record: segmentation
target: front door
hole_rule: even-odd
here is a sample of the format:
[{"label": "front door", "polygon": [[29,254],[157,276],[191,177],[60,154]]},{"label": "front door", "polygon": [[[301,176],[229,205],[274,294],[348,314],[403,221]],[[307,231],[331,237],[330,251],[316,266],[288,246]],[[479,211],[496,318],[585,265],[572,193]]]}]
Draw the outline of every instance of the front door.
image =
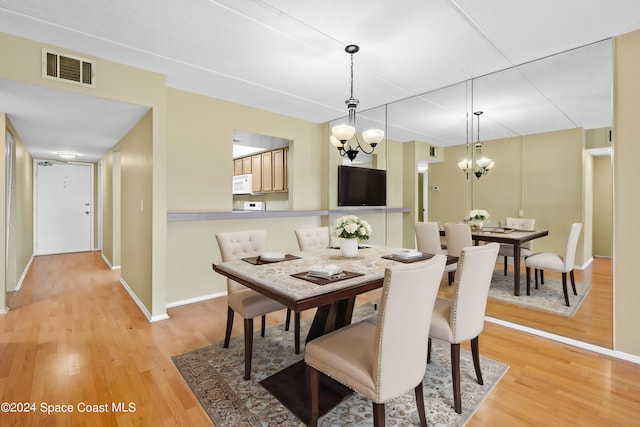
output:
[{"label": "front door", "polygon": [[36,169],[36,255],[89,251],[92,249],[93,217],[92,201],[93,175],[93,165],[76,163],[58,163],[50,161],[38,161]]}]

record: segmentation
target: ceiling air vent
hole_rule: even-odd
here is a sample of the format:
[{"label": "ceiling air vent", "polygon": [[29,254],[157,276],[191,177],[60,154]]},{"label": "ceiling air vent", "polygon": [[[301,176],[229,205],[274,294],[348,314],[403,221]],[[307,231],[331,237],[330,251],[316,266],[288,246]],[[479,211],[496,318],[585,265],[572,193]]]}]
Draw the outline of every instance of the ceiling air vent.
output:
[{"label": "ceiling air vent", "polygon": [[60,53],[43,48],[42,53],[42,77],[44,78],[62,81],[91,87],[95,87],[95,62],[91,60]]}]

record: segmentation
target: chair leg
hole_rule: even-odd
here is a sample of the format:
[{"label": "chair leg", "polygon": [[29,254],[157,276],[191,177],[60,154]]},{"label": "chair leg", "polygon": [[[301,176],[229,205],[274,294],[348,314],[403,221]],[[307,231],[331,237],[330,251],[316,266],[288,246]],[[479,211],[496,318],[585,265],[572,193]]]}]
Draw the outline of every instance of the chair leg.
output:
[{"label": "chair leg", "polygon": [[483,379],[481,371],[480,361],[479,354],[479,337],[476,337],[471,340],[471,344],[472,356],[475,370],[478,384],[484,385]]},{"label": "chair leg", "polygon": [[574,272],[572,269],[570,272],[570,276],[572,287],[572,288],[574,295],[577,295],[577,292],[575,282]]},{"label": "chair leg", "polygon": [[422,381],[415,387],[415,392],[416,404],[420,420],[420,425],[423,427],[427,427],[426,415],[424,403],[423,385]]},{"label": "chair leg", "polygon": [[223,347],[228,349],[230,340],[231,334],[234,318],[234,312],[232,308],[228,306],[228,312],[225,337]]},{"label": "chair leg", "polygon": [[374,427],[385,427],[385,407],[384,403],[375,403],[374,401],[373,405],[374,425]]},{"label": "chair leg", "polygon": [[569,298],[568,293],[567,284],[567,280],[566,273],[563,272],[562,275],[562,280],[564,297],[566,306],[570,306]]},{"label": "chair leg", "polygon": [[526,267],[526,294],[529,295],[530,295],[531,273],[530,275],[530,272],[531,268],[530,267]]},{"label": "chair leg", "polygon": [[249,381],[251,374],[252,351],[253,331],[253,319],[244,319],[244,328],[245,350],[245,370],[244,379]]},{"label": "chair leg", "polygon": [[430,336],[428,339],[427,351],[428,349],[427,358],[427,363],[430,363],[431,361],[431,351],[432,341]]},{"label": "chair leg", "polygon": [[261,337],[265,337],[266,323],[266,315],[262,315],[261,318]]},{"label": "chair leg", "polygon": [[294,316],[294,342],[295,354],[299,354],[300,352],[300,313],[295,311]]},{"label": "chair leg", "polygon": [[309,414],[308,427],[316,427],[319,413],[319,372],[314,368],[308,365],[305,365],[306,380],[309,408]]},{"label": "chair leg", "polygon": [[455,277],[454,276],[454,271],[450,271],[449,273],[448,271],[448,284],[450,287],[453,283]]},{"label": "chair leg", "polygon": [[504,256],[504,276],[507,276],[507,256]]},{"label": "chair leg", "polygon": [[284,330],[287,331],[289,331],[290,326],[291,314],[291,309],[287,309],[286,316],[285,326]]},{"label": "chair leg", "polygon": [[460,373],[460,344],[451,344],[451,362],[453,386],[454,404],[454,408],[455,412],[459,414],[462,412],[461,407],[461,393],[460,384],[461,380]]},{"label": "chair leg", "polygon": [[536,268],[534,272],[535,280],[535,289],[538,289],[538,279],[539,269]]},{"label": "chair leg", "polygon": [[540,284],[544,285],[544,270],[541,269],[540,272]]}]

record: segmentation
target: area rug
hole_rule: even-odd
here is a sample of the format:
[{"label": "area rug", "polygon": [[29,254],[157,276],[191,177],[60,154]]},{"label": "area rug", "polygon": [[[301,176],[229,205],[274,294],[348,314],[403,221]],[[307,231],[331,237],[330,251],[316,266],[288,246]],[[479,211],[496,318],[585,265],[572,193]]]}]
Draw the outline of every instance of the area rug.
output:
[{"label": "area rug", "polygon": [[512,271],[508,271],[507,276],[504,276],[502,269],[496,269],[493,274],[489,295],[490,298],[522,306],[555,313],[562,316],[573,317],[577,311],[592,286],[588,283],[583,283],[576,281],[576,288],[578,295],[573,295],[569,277],[567,277],[567,281],[570,304],[570,308],[565,305],[561,278],[552,277],[545,275],[545,285],[539,284],[538,289],[535,289],[534,276],[531,277],[531,295],[526,296],[526,273],[521,273],[521,279],[520,296],[515,296],[513,293],[514,280]]},{"label": "area rug", "polygon": [[[228,426],[304,426],[303,422],[289,411],[261,385],[260,381],[304,358],[303,352],[295,356],[293,349],[293,333],[279,325],[267,329],[264,339],[257,334],[254,338],[252,371],[251,380],[243,380],[244,365],[243,352],[244,344],[241,336],[232,339],[229,348],[225,348],[219,343],[174,357],[174,363],[203,408],[217,427]],[[461,353],[461,364],[462,414],[457,414],[453,409],[449,344],[433,340],[431,362],[427,366],[424,382],[425,405],[429,426],[461,426],[465,424],[501,379],[509,366],[481,356],[481,364],[485,385],[477,385],[471,354],[463,349]],[[320,419],[320,426],[371,426],[373,422],[371,402],[355,392]],[[387,425],[407,426],[420,424],[415,405],[415,396],[413,390],[386,404],[386,415]],[[373,313],[373,304],[367,304],[354,311],[354,321]],[[302,336],[306,335],[309,325],[303,320],[301,330]]]}]

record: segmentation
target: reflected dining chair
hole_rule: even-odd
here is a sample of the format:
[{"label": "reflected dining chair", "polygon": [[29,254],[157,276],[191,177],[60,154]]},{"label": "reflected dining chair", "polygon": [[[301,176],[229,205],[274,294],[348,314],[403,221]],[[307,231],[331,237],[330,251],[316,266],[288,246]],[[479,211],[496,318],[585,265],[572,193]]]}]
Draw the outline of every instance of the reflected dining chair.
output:
[{"label": "reflected dining chair", "polygon": [[376,323],[366,319],[317,338],[307,343],[305,354],[307,385],[310,408],[309,426],[316,426],[318,421],[319,375],[323,373],[373,401],[374,426],[385,426],[385,403],[413,389],[415,393],[417,408],[421,425],[426,426],[423,389],[423,379],[426,370],[428,331],[434,303],[446,260],[445,255],[439,254],[427,261],[391,267],[385,270],[380,307]]},{"label": "reflected dining chair", "polygon": [[[272,299],[242,285],[230,279],[227,279],[227,291],[228,311],[225,338],[223,347],[228,349],[235,313],[239,314],[244,320],[245,371],[244,380],[250,380],[253,337],[253,319],[261,316],[261,337],[265,335],[266,314],[286,308],[282,304]],[[253,231],[223,232],[215,234],[223,261],[231,261],[249,257],[258,256],[266,250],[266,230],[251,230]]]},{"label": "reflected dining chair", "polygon": [[[447,254],[451,256],[459,257],[462,249],[473,245],[470,226],[467,224],[445,224],[444,226],[447,250]],[[457,264],[453,264],[456,268],[448,270],[448,278],[449,286],[453,284],[455,272],[457,269]]]},{"label": "reflected dining chair", "polygon": [[[519,218],[507,217],[505,227],[523,230],[533,230],[535,226],[535,219],[525,218]],[[503,257],[504,261],[504,275],[507,276],[507,261],[508,257],[513,257],[514,248],[512,244],[501,243],[498,255]],[[526,258],[532,254],[532,248],[533,240],[521,244],[521,257]]]},{"label": "reflected dining chair", "polygon": [[[316,227],[312,228],[296,229],[295,233],[298,244],[301,251],[309,251],[328,247],[330,243],[329,228],[327,227]],[[300,353],[300,312],[294,312],[294,341],[295,355]],[[291,315],[291,310],[287,309],[285,325],[285,330],[289,330]]]},{"label": "reflected dining chair", "polygon": [[499,243],[490,243],[485,245],[465,247],[461,251],[454,283],[453,295],[451,300],[439,297],[435,303],[429,332],[428,353],[428,363],[430,362],[431,344],[431,337],[450,343],[451,347],[451,366],[453,387],[454,409],[457,413],[461,413],[462,409],[461,397],[460,352],[460,343],[471,340],[472,356],[478,384],[483,385],[479,356],[479,336],[483,329],[486,305],[492,276],[499,248]]},{"label": "reflected dining chair", "polygon": [[[564,297],[566,306],[570,306],[567,284],[567,273],[569,273],[572,287],[574,295],[577,295],[574,274],[574,264],[578,241],[582,227],[582,223],[574,223],[571,226],[566,245],[564,256],[559,255],[555,253],[546,252],[538,253],[531,255],[525,259],[527,282],[527,295],[530,295],[530,268],[539,269],[543,278],[543,270],[550,270],[562,273],[562,280]],[[536,273],[535,282],[535,288],[538,289],[538,280]]]},{"label": "reflected dining chair", "polygon": [[[437,222],[417,222],[414,226],[415,234],[416,236],[417,250],[423,253],[434,254],[447,254],[446,250],[442,249],[439,225]],[[452,276],[457,267],[456,262],[445,266],[444,270],[448,275],[449,284],[451,284],[453,278]]]}]

